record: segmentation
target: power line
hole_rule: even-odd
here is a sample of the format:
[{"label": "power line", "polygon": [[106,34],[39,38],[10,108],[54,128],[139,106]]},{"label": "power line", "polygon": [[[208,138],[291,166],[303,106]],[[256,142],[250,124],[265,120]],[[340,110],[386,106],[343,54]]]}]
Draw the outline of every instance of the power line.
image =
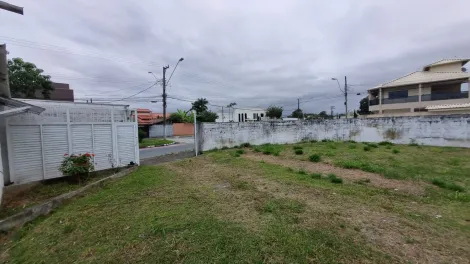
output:
[{"label": "power line", "polygon": [[72,55],[89,57],[103,59],[129,63],[134,64],[139,64],[156,65],[156,62],[134,61],[130,61],[124,58],[108,56],[102,54],[96,53],[83,53],[75,51],[74,50],[59,46],[42,43],[31,41],[4,36],[0,36],[0,39],[7,40],[10,45],[25,47],[29,48],[38,49],[55,52],[59,52],[68,54]]},{"label": "power line", "polygon": [[123,98],[119,100],[112,101],[110,102],[122,101],[126,99],[128,99],[143,92],[148,90],[157,84],[155,83],[150,86],[132,95],[128,97]]}]

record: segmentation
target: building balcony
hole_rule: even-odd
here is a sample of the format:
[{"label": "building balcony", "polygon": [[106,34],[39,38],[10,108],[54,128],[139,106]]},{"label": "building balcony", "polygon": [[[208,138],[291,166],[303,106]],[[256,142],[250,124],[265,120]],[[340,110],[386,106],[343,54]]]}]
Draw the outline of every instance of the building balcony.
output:
[{"label": "building balcony", "polygon": [[458,99],[469,98],[469,96],[468,92],[460,92],[456,93],[439,93],[427,94],[423,95],[422,94],[421,101],[428,101],[447,100]]}]

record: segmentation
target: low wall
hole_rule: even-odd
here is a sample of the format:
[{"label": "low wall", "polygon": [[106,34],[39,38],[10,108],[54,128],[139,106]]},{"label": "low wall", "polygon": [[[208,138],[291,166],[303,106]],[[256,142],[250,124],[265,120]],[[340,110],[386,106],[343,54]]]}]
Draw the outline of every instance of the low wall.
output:
[{"label": "low wall", "polygon": [[[152,138],[162,137],[165,135],[164,131],[164,127],[163,124],[158,124],[160,125],[153,125],[149,127],[149,137]],[[167,124],[166,126],[166,136],[168,137],[172,137],[173,135],[173,125],[171,124]]]},{"label": "low wall", "polygon": [[324,139],[366,141],[371,142],[389,141],[400,144],[407,144],[414,141],[419,144],[439,146],[447,146],[470,147],[470,115],[451,115],[448,116],[393,117],[370,119],[349,119],[319,120],[288,122],[255,122],[233,123],[203,123],[198,126],[198,132],[199,148],[204,151],[225,146],[231,147],[246,142],[256,145],[271,143],[275,144],[292,143],[313,139],[320,140]]},{"label": "low wall", "polygon": [[173,135],[176,136],[190,136],[194,135],[194,124],[190,123],[174,123],[173,126]]}]

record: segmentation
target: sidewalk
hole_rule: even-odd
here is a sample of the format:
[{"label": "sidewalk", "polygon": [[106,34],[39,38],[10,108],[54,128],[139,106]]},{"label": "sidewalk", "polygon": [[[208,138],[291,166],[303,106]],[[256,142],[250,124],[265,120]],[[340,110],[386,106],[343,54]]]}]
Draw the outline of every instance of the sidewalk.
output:
[{"label": "sidewalk", "polygon": [[172,137],[167,137],[168,140],[170,140],[180,143],[189,143],[187,144],[191,143],[191,145],[194,141],[194,140],[193,136],[176,136]]}]

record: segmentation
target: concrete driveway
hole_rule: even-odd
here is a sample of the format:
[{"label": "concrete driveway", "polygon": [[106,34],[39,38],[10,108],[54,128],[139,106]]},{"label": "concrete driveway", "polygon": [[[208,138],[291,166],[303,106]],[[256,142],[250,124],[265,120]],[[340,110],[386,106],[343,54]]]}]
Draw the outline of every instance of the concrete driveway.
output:
[{"label": "concrete driveway", "polygon": [[181,152],[194,150],[194,141],[192,137],[168,137],[167,139],[177,142],[179,143],[177,144],[166,146],[140,149],[139,151],[140,157],[141,160],[159,156],[167,155],[173,153],[177,153]]}]

